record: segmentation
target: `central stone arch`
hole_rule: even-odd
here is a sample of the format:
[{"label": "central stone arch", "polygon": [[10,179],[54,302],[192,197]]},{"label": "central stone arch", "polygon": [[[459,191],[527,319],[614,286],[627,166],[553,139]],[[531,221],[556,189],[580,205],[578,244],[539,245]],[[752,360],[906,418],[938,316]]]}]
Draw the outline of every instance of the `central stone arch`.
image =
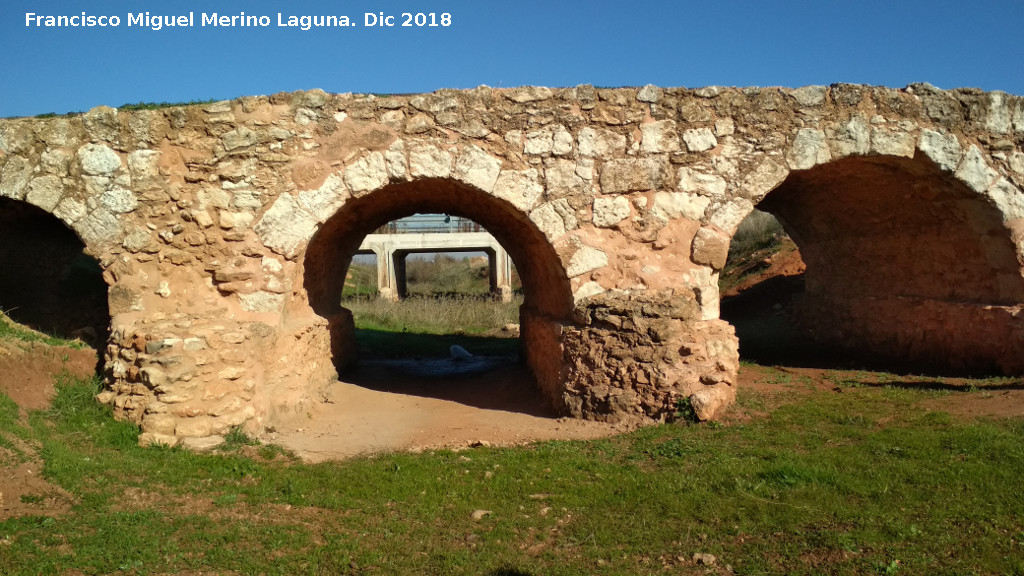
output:
[{"label": "central stone arch", "polygon": [[522,278],[525,300],[520,313],[524,357],[540,388],[553,406],[561,406],[563,389],[560,374],[562,349],[557,336],[561,324],[570,320],[573,302],[570,284],[554,246],[528,217],[509,202],[495,197],[472,185],[449,178],[423,178],[384,186],[369,193],[346,201],[321,227],[309,242],[303,261],[303,282],[310,306],[317,315],[327,320],[331,338],[331,350],[334,365],[341,371],[353,362],[355,349],[351,314],[341,306],[341,295],[347,269],[364,236],[383,223],[415,213],[441,212],[470,218],[485,227],[507,250]]}]

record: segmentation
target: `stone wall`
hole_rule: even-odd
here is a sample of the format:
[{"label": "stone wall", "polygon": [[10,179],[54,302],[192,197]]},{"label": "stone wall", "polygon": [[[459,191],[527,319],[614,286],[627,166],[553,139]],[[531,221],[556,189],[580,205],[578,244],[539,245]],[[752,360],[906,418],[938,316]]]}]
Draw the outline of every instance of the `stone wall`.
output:
[{"label": "stone wall", "polygon": [[[901,90],[851,85],[794,89],[764,88],[487,88],[406,96],[332,94],[316,91],[135,112],[99,107],[77,117],[0,119],[0,196],[35,205],[73,230],[102,267],[109,290],[111,334],[104,356],[107,387],[100,400],[114,404],[118,415],[142,423],[143,442],[209,438],[238,425],[254,430],[322,400],[337,372],[354,359],[350,314],[339,306],[341,287],[351,255],[363,235],[390,219],[419,211],[445,212],[477,219],[505,246],[524,279],[523,338],[527,361],[550,403],[575,417],[661,419],[688,397],[702,418],[711,418],[734,397],[738,354],[732,328],[718,319],[718,275],[737,225],[760,201],[781,215],[808,258],[808,292],[823,303],[853,293],[876,299],[912,298],[950,304],[928,307],[928,331],[921,336],[913,311],[893,322],[860,308],[816,306],[818,323],[850,322],[853,347],[879,341],[896,356],[958,337],[929,335],[968,322],[982,322],[1006,342],[1020,332],[1024,252],[1024,99],[1004,94],[916,85]],[[897,258],[906,239],[892,240],[902,221],[929,241],[909,242],[913,259]],[[1024,344],[1010,343],[984,356],[1024,355]],[[1008,311],[990,324],[990,306]],[[978,356],[973,344],[961,346],[964,356]]]}]

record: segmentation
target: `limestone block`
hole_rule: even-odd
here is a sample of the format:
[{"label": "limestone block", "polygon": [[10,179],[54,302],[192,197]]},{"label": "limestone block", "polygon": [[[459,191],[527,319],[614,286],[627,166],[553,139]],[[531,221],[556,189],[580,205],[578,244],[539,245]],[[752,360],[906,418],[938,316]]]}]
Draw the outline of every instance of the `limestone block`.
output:
[{"label": "limestone block", "polygon": [[1010,170],[1017,173],[1019,175],[1024,176],[1024,153],[1015,150],[1009,157],[1008,163]]},{"label": "limestone block", "polygon": [[455,164],[454,177],[487,193],[492,193],[501,169],[502,162],[495,158],[479,147],[471,145],[464,149]]},{"label": "limestone block", "polygon": [[254,131],[244,126],[239,126],[238,128],[224,134],[221,138],[225,150],[229,151],[254,145],[258,142],[258,134]]},{"label": "limestone block", "polygon": [[9,154],[16,154],[23,151],[32,145],[35,140],[31,131],[24,128],[22,124],[13,122],[0,124],[0,151]]},{"label": "limestone block", "polygon": [[574,303],[578,303],[582,300],[602,293],[606,291],[601,285],[594,281],[590,281],[582,285],[573,295]]},{"label": "limestone block", "polygon": [[159,164],[161,153],[155,150],[139,150],[131,152],[128,156],[128,163],[129,171],[133,180],[153,179],[159,177]]},{"label": "limestone block", "polygon": [[306,126],[313,122],[317,121],[319,115],[314,110],[307,108],[298,108],[295,112],[295,124],[302,126]]},{"label": "limestone block", "polygon": [[73,224],[82,218],[87,214],[87,208],[85,204],[73,198],[68,197],[63,199],[53,211],[53,214],[65,223],[69,225]]},{"label": "limestone block", "polygon": [[629,217],[631,212],[629,200],[623,196],[619,196],[612,198],[595,198],[593,205],[593,222],[595,226],[608,228],[614,226],[623,220]]},{"label": "limestone block", "polygon": [[824,102],[827,89],[825,86],[805,86],[791,91],[790,94],[797,102],[802,107],[816,107],[821,106]]},{"label": "limestone block", "polygon": [[718,145],[717,139],[710,128],[700,128],[687,130],[683,133],[683,139],[689,152],[701,152],[713,149]]},{"label": "limestone block", "polygon": [[83,240],[88,244],[114,241],[121,234],[121,227],[118,218],[102,207],[98,207],[83,218],[75,222],[72,226]]},{"label": "limestone block", "polygon": [[48,212],[52,212],[59,203],[64,192],[63,183],[59,177],[51,175],[34,178],[29,184],[25,200],[30,203]]},{"label": "limestone block", "polygon": [[426,114],[422,113],[418,113],[411,117],[407,123],[404,131],[408,134],[422,134],[428,132],[434,128],[435,124],[433,118]]},{"label": "limestone block", "polygon": [[448,152],[432,145],[421,144],[413,147],[409,154],[410,173],[415,178],[447,178],[451,175],[452,158]]},{"label": "limestone block", "polygon": [[1024,98],[1018,98],[1013,113],[1013,125],[1016,133],[1024,133]]},{"label": "limestone block", "polygon": [[582,207],[589,203],[593,195],[592,185],[579,174],[579,167],[575,161],[559,158],[547,158],[544,163],[544,172],[546,183],[546,193],[549,198],[567,198],[572,207]]},{"label": "limestone block", "polygon": [[255,409],[251,404],[239,410],[222,416],[217,420],[217,424],[225,431],[230,428],[241,425],[255,417]]},{"label": "limestone block", "polygon": [[213,219],[209,212],[205,210],[193,210],[188,213],[194,222],[204,229],[212,227],[214,223]]},{"label": "limestone block", "polygon": [[153,433],[144,431],[138,438],[138,445],[142,447],[159,446],[163,446],[172,447],[178,445],[179,440],[176,436]]},{"label": "limestone block", "polygon": [[137,253],[141,251],[149,251],[154,249],[155,245],[153,241],[151,232],[148,228],[140,226],[130,226],[127,234],[122,242],[122,246],[131,253]]},{"label": "limestone block", "polygon": [[408,164],[405,153],[406,149],[404,141],[400,140],[396,140],[388,149],[384,154],[388,175],[393,181],[400,181],[408,179]]},{"label": "limestone block", "polygon": [[548,88],[531,86],[509,89],[504,91],[503,94],[508,99],[518,103],[523,103],[539,101],[549,99],[553,96],[552,91]]},{"label": "limestone block", "polygon": [[913,135],[905,132],[895,131],[890,131],[881,127],[874,127],[871,131],[871,152],[881,155],[899,156],[912,158],[916,147],[916,141]]},{"label": "limestone block", "polygon": [[531,168],[527,170],[504,170],[500,172],[495,181],[492,193],[495,197],[508,201],[520,211],[529,212],[537,203],[543,194],[544,188],[539,182],[539,175],[536,169]]},{"label": "limestone block", "polygon": [[219,212],[219,224],[221,228],[226,230],[235,229],[243,229],[249,226],[256,217],[250,212],[234,212],[223,210]]},{"label": "limestone block", "polygon": [[1003,216],[1004,221],[1015,220],[1015,219],[1024,218],[1024,194],[1010,182],[1004,178],[1000,178],[986,193],[993,201]]},{"label": "limestone block", "polygon": [[114,142],[118,140],[120,129],[117,110],[113,108],[105,106],[99,106],[90,110],[83,115],[83,124],[86,131],[94,140],[100,140]]},{"label": "limestone block", "polygon": [[131,190],[120,187],[115,187],[104,192],[99,198],[100,204],[106,208],[111,212],[117,214],[127,213],[135,210],[138,206],[138,201],[134,194]]},{"label": "limestone block", "polygon": [[236,189],[232,194],[231,205],[237,209],[241,210],[254,211],[260,209],[263,205],[261,191],[257,189],[247,189]]},{"label": "limestone block", "polygon": [[314,217],[302,209],[296,200],[290,194],[282,194],[259,220],[255,227],[255,231],[265,245],[272,250],[289,258],[293,258],[296,254],[298,247],[306,242],[311,237],[318,223]]},{"label": "limestone block", "polygon": [[794,170],[803,170],[831,160],[832,156],[827,144],[825,135],[822,130],[805,128],[798,131],[787,157],[788,166]]},{"label": "limestone block", "polygon": [[725,118],[720,118],[715,121],[715,126],[714,133],[718,138],[731,135],[735,133],[735,121],[730,117],[723,117]]},{"label": "limestone block", "polygon": [[854,115],[848,122],[837,129],[832,148],[838,158],[854,155],[865,155],[870,151],[871,133],[867,120],[862,115]]},{"label": "limestone block", "polygon": [[564,126],[560,125],[543,127],[543,129],[527,133],[524,149],[524,153],[534,155],[549,155],[562,156],[571,153],[573,140],[572,136]]},{"label": "limestone block", "polygon": [[84,172],[91,175],[109,175],[121,168],[122,164],[120,157],[115,151],[104,145],[90,143],[85,145],[78,149],[77,154],[80,163]]},{"label": "limestone block", "polygon": [[651,190],[661,188],[663,181],[663,164],[660,159],[652,157],[646,158],[633,158],[612,160],[605,163],[601,171],[600,181],[603,192],[607,194]]},{"label": "limestone block", "polygon": [[1008,104],[1008,94],[997,91],[989,93],[989,106],[988,113],[985,120],[985,127],[988,131],[999,134],[1009,134],[1012,129],[1012,112]]},{"label": "limestone block", "polygon": [[319,188],[312,190],[299,191],[297,198],[297,203],[320,223],[324,222],[338,210],[345,202],[349,196],[348,190],[342,178],[337,174],[330,174]]},{"label": "limestone block", "polygon": [[604,251],[588,246],[583,245],[572,256],[566,270],[567,277],[573,278],[603,267],[608,264],[608,256]]},{"label": "limestone block", "polygon": [[689,397],[690,403],[694,410],[696,417],[701,421],[707,421],[712,419],[717,415],[726,407],[732,403],[732,396],[729,389],[725,386],[720,384],[719,385],[707,386],[693,394]]},{"label": "limestone block", "polygon": [[177,419],[172,415],[164,413],[149,413],[143,416],[141,426],[144,431],[155,434],[166,435],[173,435],[175,430]]},{"label": "limestone block", "polygon": [[662,95],[662,91],[659,87],[649,84],[643,87],[638,91],[637,98],[638,101],[652,104],[658,102]]},{"label": "limestone block", "polygon": [[42,125],[37,130],[37,135],[39,139],[46,143],[48,147],[70,147],[80,137],[73,129],[70,121],[66,118],[54,118]]},{"label": "limestone block", "polygon": [[220,208],[230,208],[232,198],[230,193],[220,188],[204,186],[197,192],[196,196],[199,209]]},{"label": "limestone block", "polygon": [[586,127],[579,131],[578,142],[578,149],[581,156],[608,159],[625,153],[627,142],[626,136],[614,132],[590,127]]},{"label": "limestone block", "polygon": [[702,266],[688,271],[682,278],[684,286],[692,289],[697,301],[700,311],[702,320],[713,320],[719,318],[720,308],[719,273],[710,268]]},{"label": "limestone block", "polygon": [[707,174],[693,169],[689,167],[681,167],[678,172],[679,179],[678,188],[682,191],[714,196],[719,196],[724,195],[727,189],[727,184],[724,178],[713,174]]},{"label": "limestone block", "polygon": [[972,189],[977,192],[984,192],[990,188],[995,182],[1000,175],[987,164],[983,155],[976,145],[972,145],[964,155],[954,175],[965,183]]},{"label": "limestone block", "polygon": [[208,104],[203,107],[203,111],[209,114],[220,114],[227,113],[232,111],[231,100],[223,100]]},{"label": "limestone block", "polygon": [[646,124],[640,126],[642,136],[641,147],[641,151],[647,153],[670,153],[678,151],[680,147],[679,137],[676,131],[676,123],[672,120],[662,120]]},{"label": "limestone block", "polygon": [[945,135],[925,128],[922,132],[916,147],[920,150],[941,168],[945,171],[950,172],[954,171],[959,163],[962,155],[962,148],[956,136],[951,134]]},{"label": "limestone block", "polygon": [[9,159],[3,168],[2,174],[0,174],[0,196],[9,198],[22,199],[26,193],[28,184],[32,176],[32,168],[28,161],[21,157],[16,156]]},{"label": "limestone block", "polygon": [[282,308],[284,301],[284,295],[280,294],[263,291],[259,291],[254,293],[244,294],[239,293],[238,297],[243,309],[252,312],[271,312],[278,311]]},{"label": "limestone block", "polygon": [[789,169],[769,159],[767,159],[758,165],[756,169],[745,178],[742,186],[746,196],[756,201],[762,198],[781,184],[789,174]]},{"label": "limestone block", "polygon": [[697,232],[692,245],[692,260],[698,264],[711,266],[715,270],[721,270],[725,266],[729,248],[730,240],[725,234],[710,228],[702,227]]},{"label": "limestone block", "polygon": [[344,173],[344,183],[355,197],[362,196],[387,184],[389,180],[386,163],[383,154],[379,152],[373,152],[349,166]]},{"label": "limestone block", "polygon": [[740,223],[753,209],[753,204],[748,200],[744,198],[733,198],[733,199],[713,209],[710,213],[709,222],[730,235],[735,234],[737,228]]},{"label": "limestone block", "polygon": [[573,217],[573,226],[567,228],[565,215],[567,211],[572,211],[564,199],[543,204],[530,213],[529,218],[548,239],[549,241],[553,242],[565,234],[567,230],[575,226],[575,218]]},{"label": "limestone block", "polygon": [[681,217],[698,222],[703,219],[706,210],[711,202],[710,198],[696,194],[684,192],[657,192],[654,197],[654,201],[651,212],[654,216],[664,220],[668,220]]},{"label": "limestone block", "polygon": [[60,149],[47,149],[42,154],[40,158],[40,164],[43,169],[48,172],[60,176],[66,176],[69,172],[72,157],[68,152]]},{"label": "limestone block", "polygon": [[182,419],[177,421],[174,434],[178,437],[204,437],[212,435],[212,419],[206,416],[200,416],[198,417]]},{"label": "limestone block", "polygon": [[452,94],[435,93],[416,96],[409,100],[410,105],[419,110],[436,114],[444,111],[456,109],[460,103]]}]

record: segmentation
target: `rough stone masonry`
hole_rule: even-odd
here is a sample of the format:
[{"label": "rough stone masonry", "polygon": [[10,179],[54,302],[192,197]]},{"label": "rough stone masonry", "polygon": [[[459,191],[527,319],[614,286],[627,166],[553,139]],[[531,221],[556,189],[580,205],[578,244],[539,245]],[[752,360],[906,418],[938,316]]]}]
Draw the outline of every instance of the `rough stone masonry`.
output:
[{"label": "rough stone masonry", "polygon": [[343,368],[356,359],[351,314],[339,304],[345,271],[363,235],[390,219],[424,211],[464,215],[484,225],[507,248],[523,278],[526,299],[521,312],[523,355],[547,401],[565,414],[592,419],[662,419],[688,398],[700,419],[712,418],[735,398],[738,351],[734,330],[718,316],[718,276],[737,225],[759,203],[780,217],[808,263],[801,321],[821,339],[876,354],[978,370],[1024,372],[1024,152],[1024,98],[969,89],[942,91],[924,83],[897,89],[841,84],[793,89],[769,88],[488,88],[405,96],[328,94],[318,90],[135,112],[99,107],[76,117],[0,119],[0,196],[36,206],[74,231],[101,266],[108,288],[111,332],[103,356],[105,390],[99,398],[142,427],[141,441],[172,444],[217,436],[240,424],[252,432],[320,401]]}]

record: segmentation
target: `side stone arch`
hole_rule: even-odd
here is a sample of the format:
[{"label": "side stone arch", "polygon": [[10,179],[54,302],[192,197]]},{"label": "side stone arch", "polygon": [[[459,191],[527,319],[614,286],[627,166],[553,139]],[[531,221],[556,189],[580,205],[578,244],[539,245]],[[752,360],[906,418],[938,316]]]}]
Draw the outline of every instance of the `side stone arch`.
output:
[{"label": "side stone arch", "polygon": [[870,132],[864,119],[854,115],[837,133],[845,139],[826,138],[826,131],[799,129],[786,156],[790,169],[769,170],[777,185],[756,190],[729,218],[729,234],[754,205],[777,216],[800,249],[806,265],[805,292],[797,307],[798,322],[821,341],[910,368],[1013,374],[1024,371],[1024,324],[1021,320],[1024,298],[1024,244],[1021,240],[1024,195],[976,145],[963,145],[958,137],[945,131],[902,125],[903,132]]},{"label": "side stone arch", "polygon": [[27,202],[0,197],[0,266],[4,270],[0,280],[0,309],[13,320],[49,334],[68,339],[80,338],[99,349],[105,342],[109,327],[108,289],[99,262],[86,251],[86,246],[72,229],[48,212]]}]

